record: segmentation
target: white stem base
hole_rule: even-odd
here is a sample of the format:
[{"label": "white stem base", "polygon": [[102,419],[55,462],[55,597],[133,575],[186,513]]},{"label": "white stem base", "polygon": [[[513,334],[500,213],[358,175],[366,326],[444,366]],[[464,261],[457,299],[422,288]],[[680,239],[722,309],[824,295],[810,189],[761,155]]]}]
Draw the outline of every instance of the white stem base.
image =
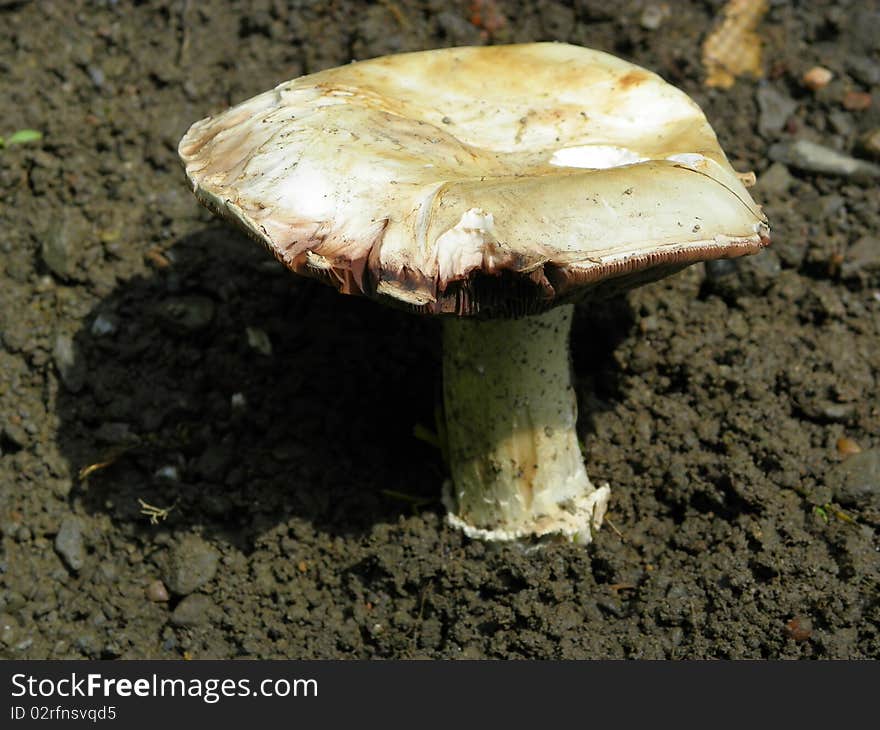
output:
[{"label": "white stem base", "polygon": [[587,475],[576,433],[577,405],[571,377],[568,342],[574,306],[564,305],[542,314],[514,320],[478,320],[450,318],[444,322],[444,396],[452,487],[445,489],[444,502],[449,512],[448,521],[471,537],[488,540],[508,540],[555,535],[587,544],[602,522],[610,492],[608,485],[594,488]]}]

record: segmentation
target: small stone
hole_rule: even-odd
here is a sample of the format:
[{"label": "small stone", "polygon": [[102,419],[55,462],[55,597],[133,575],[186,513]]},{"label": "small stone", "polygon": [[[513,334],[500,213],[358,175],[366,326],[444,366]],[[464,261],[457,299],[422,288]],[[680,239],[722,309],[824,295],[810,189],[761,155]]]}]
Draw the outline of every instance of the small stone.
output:
[{"label": "small stone", "polygon": [[188,595],[212,580],[216,573],[218,562],[218,553],[200,537],[193,535],[186,535],[171,552],[163,575],[164,583],[172,593],[183,596]]},{"label": "small stone", "polygon": [[880,165],[857,159],[832,149],[804,139],[793,141],[780,142],[770,146],[768,154],[771,159],[808,172],[848,177],[858,180],[869,180],[880,176]]},{"label": "small stone", "polygon": [[850,456],[856,454],[861,453],[861,449],[857,442],[847,437],[840,437],[836,443],[837,452],[841,455],[846,456]]},{"label": "small stone", "polygon": [[77,649],[90,658],[97,658],[100,653],[100,641],[96,632],[92,630],[88,630],[77,636],[74,643]]},{"label": "small stone", "polygon": [[846,209],[846,201],[844,197],[835,193],[820,196],[816,202],[820,206],[822,219],[831,219]]},{"label": "small stone", "polygon": [[655,347],[645,340],[639,340],[633,349],[628,364],[630,371],[636,374],[640,374],[646,372],[654,367],[659,359]]},{"label": "small stone", "polygon": [[209,619],[214,607],[209,597],[202,594],[194,594],[186,597],[176,606],[170,618],[170,623],[175,626],[180,627],[191,627],[201,625],[207,623]]},{"label": "small stone", "polygon": [[82,243],[87,234],[87,225],[79,213],[66,212],[57,219],[49,228],[42,240],[41,249],[41,258],[49,270],[57,277],[63,279],[69,279],[76,268],[78,258],[76,254],[82,249]]},{"label": "small stone", "polygon": [[12,615],[5,613],[0,613],[0,644],[10,646],[15,643],[18,636],[18,632],[19,628],[18,623]]},{"label": "small stone", "polygon": [[813,91],[823,88],[828,85],[834,76],[833,72],[826,68],[821,66],[815,66],[808,70],[802,77],[802,82],[805,87]]},{"label": "small stone", "polygon": [[671,12],[669,5],[665,3],[660,4],[650,3],[643,10],[640,17],[640,23],[641,27],[647,30],[658,30]]},{"label": "small stone", "polygon": [[780,162],[774,162],[770,166],[758,179],[755,188],[757,192],[773,195],[781,195],[786,193],[794,182],[794,179],[784,164]]},{"label": "small stone", "polygon": [[850,456],[829,470],[826,479],[836,500],[841,504],[863,508],[880,509],[880,449],[874,448]]},{"label": "small stone", "polygon": [[102,337],[114,334],[117,330],[118,326],[115,318],[110,315],[102,314],[98,314],[92,323],[90,330],[91,334],[96,337]]},{"label": "small stone", "polygon": [[191,334],[206,328],[213,320],[215,308],[213,301],[206,297],[198,295],[185,296],[170,298],[161,303],[158,310],[159,321],[172,331],[178,334]]},{"label": "small stone", "polygon": [[865,92],[849,91],[844,96],[842,100],[842,104],[844,108],[850,111],[863,111],[871,107],[872,102],[872,98],[870,94]]},{"label": "small stone", "polygon": [[174,465],[165,465],[156,470],[154,475],[156,479],[169,482],[180,482],[180,474],[178,468]]},{"label": "small stone", "polygon": [[68,515],[63,520],[55,539],[54,546],[56,551],[68,567],[75,572],[79,571],[85,563],[86,553],[84,541],[82,533],[83,527],[82,521],[76,515]]},{"label": "small stone", "polygon": [[86,378],[86,369],[84,363],[77,355],[71,336],[60,333],[55,336],[52,350],[53,360],[62,382],[67,390],[74,394],[81,391],[85,384]]},{"label": "small stone", "polygon": [[99,574],[108,582],[112,582],[116,581],[118,574],[117,565],[109,560],[104,560],[99,566]]},{"label": "small stone", "polygon": [[86,71],[93,84],[97,89],[101,89],[104,85],[106,79],[104,71],[99,67],[90,65],[86,67]]},{"label": "small stone", "polygon": [[855,412],[855,406],[850,403],[836,403],[825,401],[819,401],[819,417],[830,422],[845,422],[851,419]]},{"label": "small stone", "polygon": [[880,62],[876,61],[868,56],[846,56],[847,70],[855,80],[867,86],[874,86],[880,84]]},{"label": "small stone", "polygon": [[272,344],[266,332],[259,328],[247,327],[246,332],[247,342],[249,346],[260,354],[268,357],[272,355]]},{"label": "small stone", "polygon": [[865,155],[876,159],[880,159],[880,127],[870,130],[860,137],[858,143],[859,150]]},{"label": "small stone", "polygon": [[855,132],[854,120],[852,115],[842,110],[836,109],[829,112],[828,117],[828,121],[832,130],[836,133],[844,137],[848,137]]},{"label": "small stone", "polygon": [[841,269],[841,275],[846,279],[850,279],[875,274],[880,274],[880,238],[872,236],[862,236],[847,249]]},{"label": "small stone", "polygon": [[786,122],[798,107],[797,102],[787,95],[779,91],[773,86],[769,84],[763,84],[757,89],[756,96],[759,108],[758,131],[766,138],[777,137],[784,127]]},{"label": "small stone", "polygon": [[145,588],[145,595],[149,601],[157,603],[167,602],[170,597],[168,592],[161,580],[154,580]]},{"label": "small stone", "polygon": [[0,423],[0,434],[4,439],[8,440],[8,445],[12,445],[14,451],[28,446],[30,442],[30,438],[27,432],[20,423],[15,422],[8,419],[5,423]]},{"label": "small stone", "polygon": [[6,610],[13,613],[20,610],[26,606],[28,601],[20,592],[14,591],[7,591],[5,595]]},{"label": "small stone", "polygon": [[812,622],[809,617],[800,615],[794,617],[787,622],[785,626],[785,634],[795,641],[801,642],[806,641],[812,636],[813,628]]},{"label": "small stone", "polygon": [[855,413],[855,405],[851,403],[839,403],[811,392],[807,391],[792,394],[792,398],[796,407],[802,415],[811,420],[819,423],[848,422]]}]

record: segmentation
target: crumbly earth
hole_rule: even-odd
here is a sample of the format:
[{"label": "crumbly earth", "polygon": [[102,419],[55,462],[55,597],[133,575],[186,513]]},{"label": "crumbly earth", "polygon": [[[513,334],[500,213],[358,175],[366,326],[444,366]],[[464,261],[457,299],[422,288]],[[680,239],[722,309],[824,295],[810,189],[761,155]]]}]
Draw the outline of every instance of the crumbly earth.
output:
[{"label": "crumbly earth", "polygon": [[[0,1],[0,136],[33,127],[44,139],[0,150],[0,658],[368,658],[867,658],[880,656],[880,240],[880,193],[875,179],[797,170],[767,159],[771,144],[806,139],[866,158],[875,146],[859,141],[880,126],[879,8],[877,2],[774,3],[757,30],[765,42],[763,80],[741,79],[729,90],[705,88],[698,50],[722,2],[659,3],[403,0],[379,2],[52,2]],[[439,491],[445,471],[439,452],[413,433],[431,427],[440,394],[439,324],[345,296],[285,272],[256,245],[218,223],[192,199],[176,157],[176,142],[192,121],[302,73],[380,54],[448,45],[560,39],[610,51],[661,73],[701,103],[735,166],[763,178],[753,193],[773,223],[774,247],[739,263],[696,268],[575,315],[573,354],[589,473],[614,489],[607,523],[591,546],[551,545],[537,551],[471,541],[445,526]],[[800,79],[815,64],[834,72],[831,83],[814,93]]]}]

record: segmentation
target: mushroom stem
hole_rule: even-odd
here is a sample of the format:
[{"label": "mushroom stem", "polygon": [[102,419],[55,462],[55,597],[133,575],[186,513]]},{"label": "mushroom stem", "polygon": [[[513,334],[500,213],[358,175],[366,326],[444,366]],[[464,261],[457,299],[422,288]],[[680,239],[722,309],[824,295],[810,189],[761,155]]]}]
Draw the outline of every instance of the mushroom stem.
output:
[{"label": "mushroom stem", "polygon": [[585,544],[602,522],[609,494],[609,486],[593,487],[587,475],[576,432],[577,407],[568,346],[574,305],[563,305],[541,314],[516,319],[483,321],[469,318],[450,318],[444,321],[444,395],[452,486],[447,486],[445,497],[450,523],[464,530],[468,536],[491,540],[507,540],[556,534]]}]

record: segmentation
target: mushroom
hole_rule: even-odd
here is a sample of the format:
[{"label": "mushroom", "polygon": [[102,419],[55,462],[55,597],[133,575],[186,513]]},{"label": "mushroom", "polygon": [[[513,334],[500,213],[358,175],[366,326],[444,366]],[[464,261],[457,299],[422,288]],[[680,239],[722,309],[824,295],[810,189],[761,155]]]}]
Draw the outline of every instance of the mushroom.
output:
[{"label": "mushroom", "polygon": [[451,480],[444,497],[451,523],[477,539],[510,540],[556,536],[587,543],[602,521],[609,495],[609,485],[595,487],[588,478],[576,430],[577,406],[572,380],[568,341],[575,302],[605,297],[671,274],[695,262],[753,254],[769,243],[768,222],[727,160],[705,116],[692,100],[651,72],[607,54],[564,43],[445,49],[381,57],[300,77],[192,125],[178,148],[197,199],[259,240],[290,270],[334,285],[342,293],[365,296],[443,319],[445,427]]}]

